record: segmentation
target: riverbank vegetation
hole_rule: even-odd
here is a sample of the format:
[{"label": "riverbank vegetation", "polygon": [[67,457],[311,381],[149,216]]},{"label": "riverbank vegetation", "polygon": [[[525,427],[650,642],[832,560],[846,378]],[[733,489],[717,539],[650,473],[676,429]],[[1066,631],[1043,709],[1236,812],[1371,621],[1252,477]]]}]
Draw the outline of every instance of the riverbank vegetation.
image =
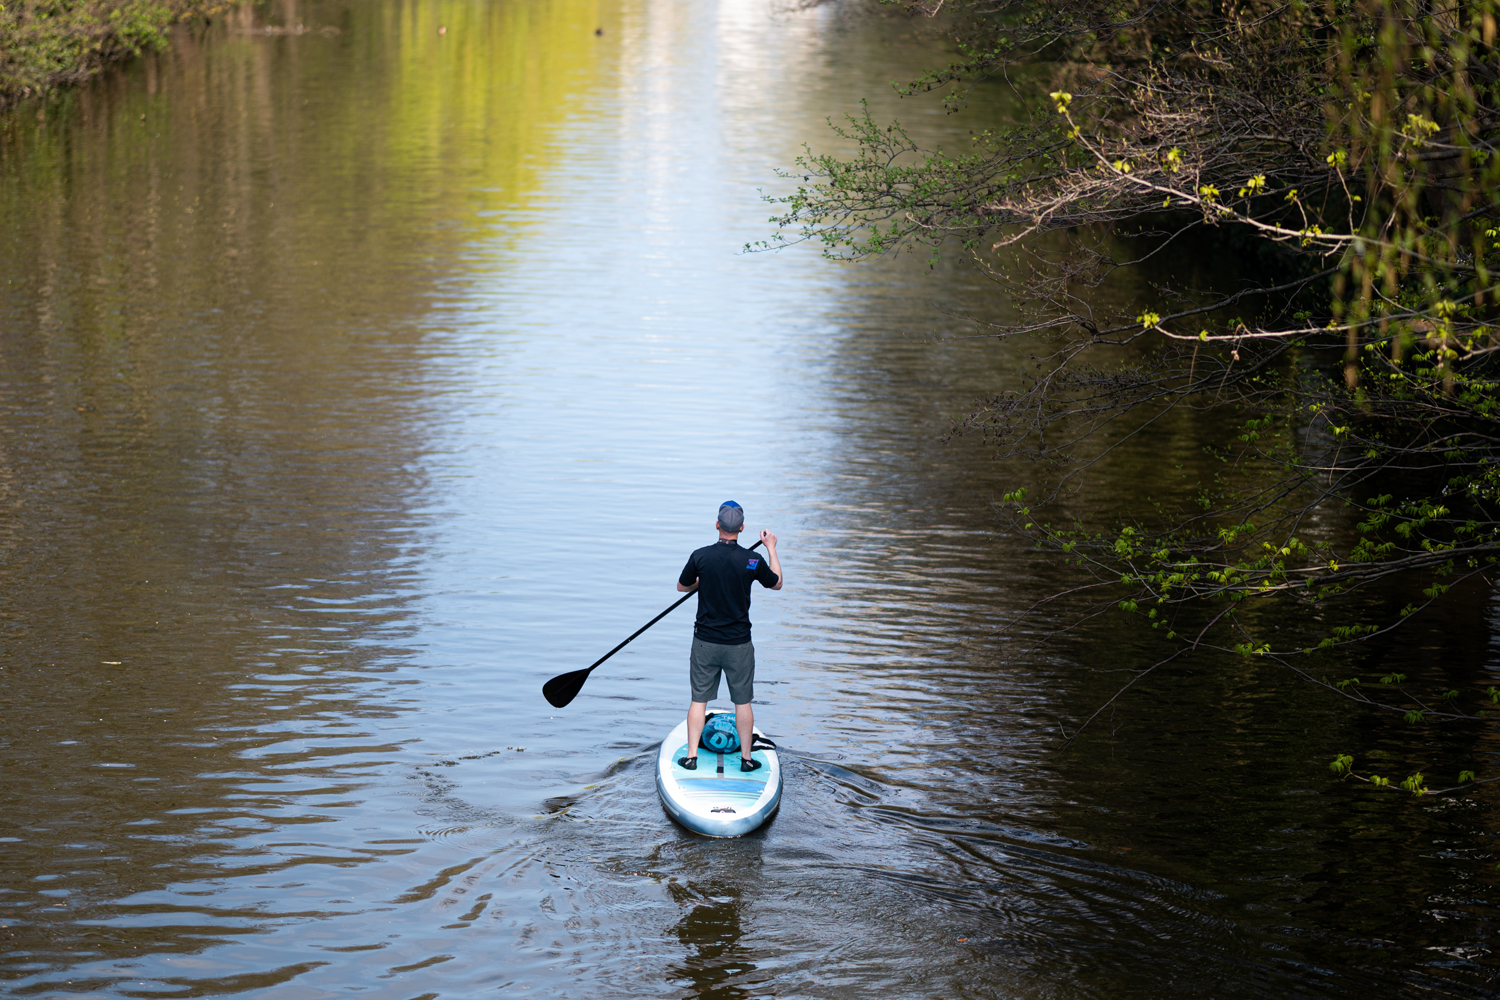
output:
[{"label": "riverbank vegetation", "polygon": [[82,82],[108,63],[166,45],[166,29],[185,18],[209,15],[228,6],[226,0],[6,0],[0,4],[0,112],[20,99],[66,85]]},{"label": "riverbank vegetation", "polygon": [[[975,80],[1004,80],[1031,102],[1029,121],[977,134],[966,151],[920,149],[896,124],[856,116],[840,131],[859,148],[854,156],[808,155],[796,165],[797,190],[781,200],[781,241],[820,240],[829,255],[853,259],[907,247],[938,253],[961,247],[1016,303],[1012,316],[989,332],[1026,343],[1035,366],[1023,383],[975,405],[958,430],[992,436],[1002,454],[1035,460],[1039,479],[1004,496],[1004,522],[1078,568],[1077,615],[1123,614],[1163,639],[1165,652],[1121,689],[1177,658],[1198,651],[1269,658],[1308,682],[1409,724],[1483,719],[1500,704],[1500,688],[1432,670],[1349,676],[1349,648],[1375,641],[1468,586],[1491,586],[1500,549],[1500,282],[1500,60],[1496,1],[1430,3],[1411,0],[1058,0],[935,0],[912,11],[952,17],[962,57],[912,87],[943,91],[955,110]],[[1091,469],[1184,419],[1210,438],[1216,475],[1179,490],[1165,461],[1142,479],[1143,511],[1091,520],[1063,512]],[[1232,261],[1227,287],[1201,288],[1172,260]],[[1444,784],[1469,786],[1476,776],[1467,770]],[[1148,273],[1118,294],[1127,271]],[[1362,776],[1343,756],[1334,771]],[[1417,773],[1404,790],[1429,790]]]}]

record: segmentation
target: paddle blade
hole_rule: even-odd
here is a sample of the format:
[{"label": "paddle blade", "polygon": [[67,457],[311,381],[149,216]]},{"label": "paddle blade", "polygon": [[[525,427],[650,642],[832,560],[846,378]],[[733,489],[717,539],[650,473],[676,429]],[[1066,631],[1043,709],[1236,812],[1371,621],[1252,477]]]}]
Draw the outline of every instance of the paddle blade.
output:
[{"label": "paddle blade", "polygon": [[564,708],[577,696],[593,668],[591,667],[558,675],[545,683],[542,690],[545,698],[554,708]]}]

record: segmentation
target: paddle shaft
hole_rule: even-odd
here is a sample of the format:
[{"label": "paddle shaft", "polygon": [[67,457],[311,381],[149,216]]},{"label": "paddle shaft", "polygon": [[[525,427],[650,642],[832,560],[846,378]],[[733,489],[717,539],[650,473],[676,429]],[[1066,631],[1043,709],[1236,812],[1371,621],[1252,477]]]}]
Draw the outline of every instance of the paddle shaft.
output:
[{"label": "paddle shaft", "polygon": [[[687,593],[632,634],[592,664],[585,670],[590,671],[606,661],[621,649],[662,619],[696,593],[696,589]],[[758,541],[747,550],[753,551],[761,545],[762,541]]]}]

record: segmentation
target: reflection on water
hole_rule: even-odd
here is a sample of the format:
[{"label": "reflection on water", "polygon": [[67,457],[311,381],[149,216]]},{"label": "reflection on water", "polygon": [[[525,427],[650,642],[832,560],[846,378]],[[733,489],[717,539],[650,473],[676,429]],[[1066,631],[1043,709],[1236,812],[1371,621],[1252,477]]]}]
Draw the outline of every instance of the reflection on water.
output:
[{"label": "reflection on water", "polygon": [[739,944],[743,935],[737,885],[718,885],[711,882],[704,885],[670,885],[669,892],[686,913],[675,928],[677,938],[684,948],[685,956],[680,965],[668,971],[690,995],[719,1000],[753,995],[756,986],[771,978],[764,975],[756,976],[756,964],[750,952]]},{"label": "reflection on water", "polygon": [[[829,6],[789,13],[760,0],[421,0],[251,6],[112,77],[0,125],[0,700],[2,975],[16,995],[531,996],[1221,996],[1482,994],[1491,984],[1490,810],[1483,800],[1416,807],[1330,785],[1325,760],[1349,750],[1391,771],[1414,763],[1400,733],[1344,711],[1256,663],[1187,662],[1060,755],[1056,737],[1152,655],[1149,640],[1102,625],[1037,650],[1032,633],[989,633],[1059,580],[1056,568],[992,532],[986,502],[1031,473],[993,464],[980,441],[939,442],[952,416],[1029,365],[1025,350],[977,339],[933,301],[982,317],[1009,307],[959,268],[901,260],[837,269],[802,253],[739,255],[767,230],[756,190],[859,98],[952,146],[1008,107],[998,87],[964,117],[891,94],[885,83],[946,59],[921,22]],[[673,599],[675,575],[727,495],[782,537],[789,588],[755,599],[761,721],[796,757],[777,820],[740,842],[694,838],[664,818],[651,783],[651,746],[681,717],[690,609],[662,623],[601,669],[568,710],[550,710],[538,693],[546,677],[587,664]],[[1365,673],[1408,662],[1469,684],[1493,662],[1476,622],[1491,612],[1476,603],[1367,655]],[[1128,459],[1092,482],[1090,503],[1117,510],[1154,488]],[[1197,470],[1205,429],[1179,423],[1141,446]],[[1436,768],[1456,770],[1489,751],[1483,734],[1454,731]],[[298,22],[314,31],[278,37],[257,29]]]}]

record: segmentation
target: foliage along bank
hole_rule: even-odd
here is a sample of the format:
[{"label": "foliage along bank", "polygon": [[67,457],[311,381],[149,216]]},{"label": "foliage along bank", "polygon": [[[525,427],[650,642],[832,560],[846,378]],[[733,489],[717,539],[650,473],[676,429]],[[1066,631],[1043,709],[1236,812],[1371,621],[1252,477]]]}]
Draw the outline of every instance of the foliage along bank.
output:
[{"label": "foliage along bank", "polygon": [[[896,125],[854,116],[841,133],[859,147],[853,157],[808,155],[796,164],[801,186],[781,201],[782,240],[819,239],[832,257],[855,258],[907,247],[961,246],[1016,304],[1014,321],[993,326],[994,337],[1025,341],[1037,366],[1020,390],[998,392],[968,413],[964,427],[994,436],[1002,454],[1029,457],[1045,472],[1000,503],[1009,525],[1078,568],[1090,615],[1110,608],[1160,635],[1168,650],[1124,687],[1186,653],[1262,657],[1337,696],[1417,727],[1440,719],[1472,725],[1496,713],[1500,689],[1427,671],[1349,677],[1341,654],[1394,631],[1463,588],[1493,586],[1500,544],[1500,272],[1500,17],[1500,3],[1412,0],[933,0],[954,22],[962,57],[912,89],[950,88],[954,108],[976,79],[1032,85],[1030,119],[978,135],[966,151],[921,149]],[[1084,523],[1055,514],[1084,472],[1170,417],[1209,436],[1217,473],[1190,496],[1169,496],[1167,469],[1142,492],[1158,491],[1150,516]],[[1242,262],[1230,289],[1204,290],[1168,262],[1177,246]],[[1396,786],[1340,756],[1332,769],[1384,788],[1430,793],[1420,772]],[[1151,269],[1122,305],[1104,293],[1125,271]],[[1468,769],[1443,783],[1470,787],[1477,775]]]},{"label": "foliage along bank", "polygon": [[170,26],[187,18],[208,16],[230,5],[226,0],[0,0],[0,113],[21,99],[85,80],[107,64],[165,46]]}]

